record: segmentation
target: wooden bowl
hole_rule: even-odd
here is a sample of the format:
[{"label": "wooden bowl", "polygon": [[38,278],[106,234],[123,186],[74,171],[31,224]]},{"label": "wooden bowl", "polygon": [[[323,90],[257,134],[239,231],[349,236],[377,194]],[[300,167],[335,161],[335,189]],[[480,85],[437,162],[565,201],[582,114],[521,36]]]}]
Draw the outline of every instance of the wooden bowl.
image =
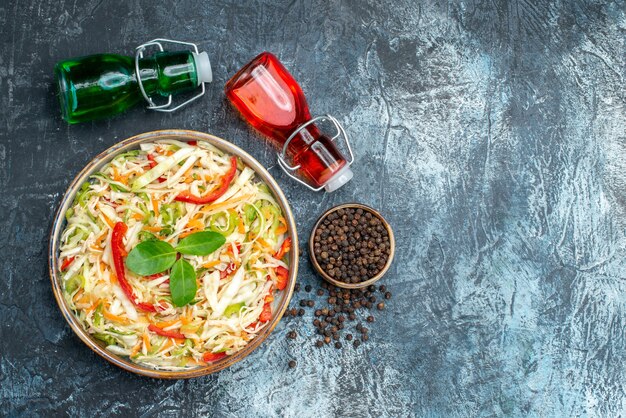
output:
[{"label": "wooden bowl", "polygon": [[[160,130],[141,134],[125,140],[113,146],[91,160],[70,184],[60,204],[51,230],[48,260],[52,288],[60,310],[73,331],[90,349],[111,363],[126,370],[142,375],[158,378],[174,379],[198,377],[219,371],[243,359],[260,346],[277,325],[288,305],[292,295],[296,280],[298,267],[298,241],[295,221],[287,200],[277,183],[263,166],[245,151],[222,139],[205,133],[185,130]],[[89,334],[83,327],[67,304],[63,295],[58,260],[60,237],[65,225],[65,213],[72,203],[79,188],[91,175],[119,154],[138,148],[141,143],[155,141],[165,139],[176,139],[182,141],[205,141],[231,154],[237,156],[259,176],[269,187],[276,198],[285,216],[292,243],[292,249],[289,253],[289,279],[287,287],[273,301],[273,316],[266,327],[240,351],[223,359],[207,365],[178,371],[170,371],[147,367],[132,362],[123,356],[114,354],[106,350],[103,344]]]},{"label": "wooden bowl", "polygon": [[[322,277],[326,281],[340,288],[355,289],[366,287],[378,281],[387,271],[391,266],[395,252],[395,240],[393,232],[390,225],[380,213],[371,207],[362,204],[354,203],[349,203],[333,207],[322,214],[313,227],[309,240],[309,253],[311,261],[315,269]],[[388,232],[390,247],[389,255],[386,263],[382,270],[373,277],[365,281],[357,283],[346,283],[335,279],[331,277],[322,269],[317,260],[314,253],[314,238],[316,230],[322,221],[330,214],[340,209],[345,209],[348,208],[361,209],[364,211],[370,212],[382,222]]]}]

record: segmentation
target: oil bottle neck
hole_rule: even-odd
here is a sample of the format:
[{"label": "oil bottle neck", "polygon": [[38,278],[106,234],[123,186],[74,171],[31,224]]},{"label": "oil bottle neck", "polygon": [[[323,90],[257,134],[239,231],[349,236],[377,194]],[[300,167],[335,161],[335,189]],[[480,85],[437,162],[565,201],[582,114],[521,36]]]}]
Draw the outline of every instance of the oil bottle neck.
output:
[{"label": "oil bottle neck", "polygon": [[177,51],[173,52],[160,52],[148,57],[140,59],[138,63],[139,69],[139,76],[147,95],[151,97],[158,96],[168,97],[167,96],[193,90],[208,76],[204,73],[201,78],[197,69],[196,58],[202,54],[196,55],[189,51]]}]

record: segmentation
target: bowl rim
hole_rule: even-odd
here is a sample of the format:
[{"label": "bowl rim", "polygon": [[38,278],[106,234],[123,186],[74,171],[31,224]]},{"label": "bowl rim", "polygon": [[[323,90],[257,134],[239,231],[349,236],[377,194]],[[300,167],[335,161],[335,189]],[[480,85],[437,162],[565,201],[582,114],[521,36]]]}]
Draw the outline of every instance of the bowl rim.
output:
[{"label": "bowl rim", "polygon": [[[381,279],[391,266],[395,253],[395,238],[390,223],[383,217],[381,213],[369,206],[359,203],[345,203],[331,208],[324,212],[318,219],[314,225],[309,238],[309,257],[315,269],[322,277],[326,281],[340,288],[353,289],[359,289],[371,285]],[[340,209],[346,208],[360,208],[370,212],[381,220],[388,233],[390,245],[390,252],[386,263],[382,270],[374,276],[366,281],[358,283],[345,283],[332,278],[322,269],[317,260],[314,253],[314,240],[315,232],[322,221],[330,214]]]},{"label": "bowl rim", "polygon": [[[142,376],[165,379],[180,379],[204,376],[224,369],[240,361],[254,351],[267,339],[282,317],[293,294],[298,270],[299,250],[296,223],[288,201],[278,184],[267,170],[256,159],[239,147],[217,136],[197,131],[176,129],[168,129],[145,132],[128,138],[111,146],[91,159],[79,173],[72,180],[58,205],[50,232],[48,254],[48,269],[54,295],[61,313],[75,334],[94,352],[109,362],[123,369]],[[281,297],[276,299],[274,314],[268,325],[252,340],[243,349],[232,355],[205,366],[186,370],[163,370],[140,365],[108,351],[96,341],[83,327],[65,301],[58,271],[58,251],[60,236],[65,225],[65,214],[79,188],[93,172],[112,160],[119,153],[137,148],[141,143],[157,141],[164,139],[177,139],[183,142],[197,140],[205,141],[222,150],[238,157],[248,166],[270,187],[285,216],[292,241],[292,248],[289,254],[289,281]]]}]

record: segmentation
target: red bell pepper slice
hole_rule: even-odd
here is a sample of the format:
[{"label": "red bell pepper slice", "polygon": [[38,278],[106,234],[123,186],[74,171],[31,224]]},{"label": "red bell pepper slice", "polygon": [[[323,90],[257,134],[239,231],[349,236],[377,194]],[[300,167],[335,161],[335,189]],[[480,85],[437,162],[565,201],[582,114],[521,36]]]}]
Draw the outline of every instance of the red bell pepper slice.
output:
[{"label": "red bell pepper slice", "polygon": [[288,281],[289,271],[285,268],[281,266],[278,266],[275,270],[277,278],[276,285],[277,289],[280,290],[284,290],[287,285]]},{"label": "red bell pepper slice", "polygon": [[271,310],[271,304],[269,303],[265,303],[263,307],[263,309],[259,317],[259,322],[267,322],[271,319],[272,315]]},{"label": "red bell pepper slice", "polygon": [[174,200],[179,201],[196,204],[205,204],[213,202],[225,194],[236,174],[237,168],[237,160],[235,156],[230,159],[231,166],[228,172],[222,178],[219,185],[216,189],[204,196],[200,197],[194,195],[187,191],[180,193]]},{"label": "red bell pepper slice", "polygon": [[226,357],[227,355],[225,352],[219,353],[205,352],[203,355],[203,360],[206,362],[214,362]]},{"label": "red bell pepper slice", "polygon": [[73,262],[75,259],[75,257],[73,255],[72,257],[66,258],[62,264],[61,269],[61,271],[65,271]]},{"label": "red bell pepper slice", "polygon": [[164,276],[166,274],[164,273],[157,273],[155,274],[146,276],[142,276],[145,278],[149,280],[155,280],[159,278]]},{"label": "red bell pepper slice", "polygon": [[158,310],[151,304],[138,302],[131,286],[126,279],[124,262],[123,258],[126,253],[123,243],[123,238],[128,228],[124,222],[117,222],[114,227],[111,237],[111,247],[113,260],[118,282],[125,294],[132,303],[143,311],[151,312],[155,312]]},{"label": "red bell pepper slice", "polygon": [[[149,161],[150,168],[154,168],[158,163],[157,163],[154,158],[150,153],[149,155],[148,153],[147,158]],[[166,179],[162,176],[158,178],[158,181],[161,183],[165,181]]]},{"label": "red bell pepper slice", "polygon": [[291,237],[287,237],[283,242],[280,248],[276,253],[273,257],[279,260],[282,259],[284,255],[290,251],[292,242]]},{"label": "red bell pepper slice", "polygon": [[197,141],[195,140],[191,140],[187,142],[189,146],[190,145],[193,146],[197,146]]},{"label": "red bell pepper slice", "polygon": [[220,272],[220,279],[223,279],[229,276],[236,268],[236,264],[231,262],[227,267],[227,268]]},{"label": "red bell pepper slice", "polygon": [[148,327],[149,330],[159,335],[170,338],[181,339],[185,339],[186,337],[182,334],[178,332],[174,331],[168,331],[164,330],[153,324],[150,324]]}]

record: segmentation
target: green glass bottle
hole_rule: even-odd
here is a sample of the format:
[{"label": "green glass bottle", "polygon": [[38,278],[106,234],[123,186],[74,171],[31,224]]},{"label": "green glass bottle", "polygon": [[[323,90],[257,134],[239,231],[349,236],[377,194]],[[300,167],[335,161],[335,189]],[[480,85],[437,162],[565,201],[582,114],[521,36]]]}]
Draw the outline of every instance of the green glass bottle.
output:
[{"label": "green glass bottle", "polygon": [[[61,61],[57,63],[54,70],[59,92],[59,97],[63,120],[73,124],[116,115],[139,103],[148,100],[153,104],[152,98],[167,98],[173,95],[194,90],[202,83],[212,81],[211,67],[206,52],[200,53],[189,51],[176,51],[174,52],[159,52],[149,57],[138,59],[138,75],[135,66],[135,61],[132,57],[110,54],[99,54]],[[145,92],[146,98],[141,90],[140,81]],[[155,105],[152,109],[159,110],[160,106]]]}]

